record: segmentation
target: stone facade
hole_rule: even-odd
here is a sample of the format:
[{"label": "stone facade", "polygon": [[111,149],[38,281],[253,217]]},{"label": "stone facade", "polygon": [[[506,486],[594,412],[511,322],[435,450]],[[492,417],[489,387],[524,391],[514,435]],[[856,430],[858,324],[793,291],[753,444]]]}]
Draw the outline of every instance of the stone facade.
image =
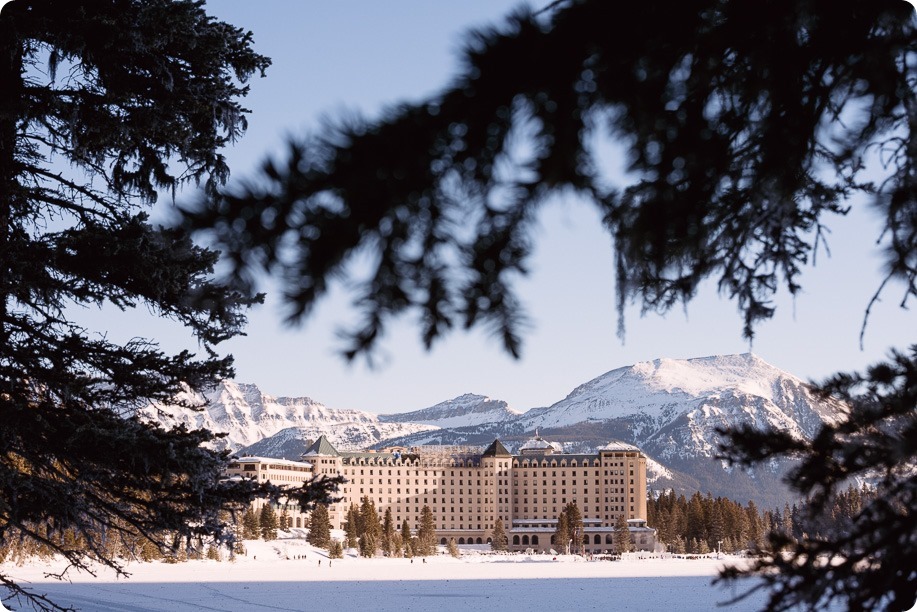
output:
[{"label": "stone facade", "polygon": [[522,445],[518,455],[511,455],[498,440],[481,453],[479,448],[438,446],[388,449],[384,452],[340,453],[322,436],[302,457],[313,465],[313,475],[342,476],[347,480],[339,492],[342,500],[328,508],[333,528],[341,528],[349,506],[369,496],[381,514],[389,507],[398,526],[406,519],[414,530],[419,526],[422,507],[430,506],[435,519],[437,538],[442,544],[454,537],[459,544],[489,544],[495,519],[502,518],[512,550],[562,551],[564,547],[552,541],[558,515],[567,503],[575,501],[583,517],[582,552],[601,553],[613,550],[614,524],[622,513],[630,522],[631,537],[638,550],[654,550],[656,531],[646,526],[646,458],[636,446],[614,442],[590,454],[564,454],[559,445],[537,437]]},{"label": "stone facade", "polygon": [[[270,482],[277,485],[298,488],[313,478],[313,465],[309,463],[272,458],[247,456],[232,459],[224,473],[227,478],[248,478],[263,482]],[[292,500],[281,499],[277,507],[278,513],[286,510],[292,521],[292,527],[304,527],[307,523],[308,513],[301,512],[297,503]],[[260,499],[253,501],[253,510],[260,510],[267,500]]]}]

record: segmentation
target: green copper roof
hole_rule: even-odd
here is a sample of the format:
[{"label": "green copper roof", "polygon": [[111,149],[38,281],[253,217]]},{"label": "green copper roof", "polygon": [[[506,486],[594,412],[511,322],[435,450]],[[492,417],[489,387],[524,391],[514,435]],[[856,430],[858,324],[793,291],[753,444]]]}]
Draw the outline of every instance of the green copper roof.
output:
[{"label": "green copper roof", "polygon": [[328,440],[325,435],[321,435],[306,451],[302,456],[304,457],[313,456],[340,456],[340,454]]}]

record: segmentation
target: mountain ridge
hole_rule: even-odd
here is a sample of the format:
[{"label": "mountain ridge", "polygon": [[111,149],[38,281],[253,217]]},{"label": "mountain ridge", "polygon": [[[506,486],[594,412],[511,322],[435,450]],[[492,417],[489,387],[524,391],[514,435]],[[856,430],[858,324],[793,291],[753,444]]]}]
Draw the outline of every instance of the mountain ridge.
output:
[{"label": "mountain ridge", "polygon": [[514,419],[524,413],[513,409],[504,400],[494,400],[486,396],[467,393],[455,398],[441,402],[430,407],[410,412],[379,415],[379,419],[384,422],[409,422],[436,425],[440,427],[459,427],[484,422],[500,422]]},{"label": "mountain ridge", "polygon": [[182,423],[228,433],[223,448],[245,453],[292,458],[304,451],[307,441],[324,434],[342,450],[395,445],[450,444],[488,444],[497,437],[513,451],[537,430],[546,438],[563,443],[569,452],[593,452],[613,438],[638,446],[651,458],[649,478],[655,488],[671,488],[688,493],[703,490],[737,499],[743,494],[759,503],[781,505],[790,493],[781,480],[791,463],[775,462],[749,470],[737,470],[716,459],[717,447],[724,442],[716,428],[746,425],[787,431],[795,437],[811,438],[822,424],[837,419],[844,410],[839,404],[816,397],[809,383],[775,367],[752,353],[680,359],[661,358],[616,368],[579,385],[557,403],[521,412],[510,407],[505,401],[470,393],[407,413],[375,415],[365,411],[331,409],[310,398],[275,398],[262,392],[256,385],[226,381],[213,393],[197,398],[207,405],[202,413],[179,412],[168,424]]}]

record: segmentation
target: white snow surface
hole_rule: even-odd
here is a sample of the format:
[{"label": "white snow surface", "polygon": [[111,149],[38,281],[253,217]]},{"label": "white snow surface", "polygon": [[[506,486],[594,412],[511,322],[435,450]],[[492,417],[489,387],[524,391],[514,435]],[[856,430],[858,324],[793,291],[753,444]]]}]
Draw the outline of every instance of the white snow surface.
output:
[{"label": "white snow surface", "polygon": [[647,457],[647,485],[650,486],[654,485],[659,479],[672,479],[674,476],[671,470],[670,470],[657,461],[650,457]]},{"label": "white snow surface", "polygon": [[182,424],[194,429],[204,428],[216,433],[225,433],[226,437],[216,441],[215,446],[235,451],[289,428],[297,428],[316,438],[323,433],[345,448],[363,448],[386,439],[426,430],[432,428],[421,424],[403,423],[382,423],[377,415],[357,410],[330,408],[307,397],[274,397],[263,392],[255,385],[226,380],[215,389],[202,396],[188,393],[176,400],[196,404],[205,404],[200,411],[176,405],[154,405],[143,410],[146,417],[168,427]]},{"label": "white snow surface", "polygon": [[[326,553],[305,543],[303,530],[293,530],[272,542],[246,541],[247,554],[230,561],[192,561],[181,563],[130,563],[130,579],[116,578],[108,568],[98,568],[97,577],[71,571],[63,583],[46,576],[66,568],[62,560],[33,562],[24,566],[0,564],[0,572],[61,604],[73,606],[85,612],[120,611],[128,612],[224,610],[247,611],[349,610],[376,611],[435,610],[439,612],[478,610],[606,610],[610,605],[621,610],[710,610],[749,587],[713,587],[711,581],[723,564],[744,563],[744,559],[730,557],[693,560],[657,557],[640,559],[634,554],[621,561],[590,561],[582,557],[535,554],[487,554],[487,546],[459,547],[463,555],[457,559],[441,553],[426,559],[382,558],[362,559],[349,549],[344,559],[329,561]],[[758,592],[745,601],[722,608],[727,611],[761,610],[765,595]],[[17,610],[33,610],[26,603],[12,600],[0,589],[0,602]]]}]

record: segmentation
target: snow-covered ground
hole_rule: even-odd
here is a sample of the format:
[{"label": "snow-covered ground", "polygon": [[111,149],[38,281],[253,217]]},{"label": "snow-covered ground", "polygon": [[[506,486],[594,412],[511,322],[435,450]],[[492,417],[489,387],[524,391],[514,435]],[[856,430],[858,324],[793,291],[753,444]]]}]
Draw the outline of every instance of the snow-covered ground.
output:
[{"label": "snow-covered ground", "polygon": [[[467,546],[459,560],[443,554],[425,559],[362,559],[348,553],[344,559],[329,561],[325,552],[311,548],[301,537],[286,537],[270,542],[246,542],[247,554],[232,561],[194,561],[182,563],[136,563],[129,565],[130,579],[117,579],[109,570],[101,570],[96,577],[77,573],[69,574],[67,583],[47,578],[45,574],[63,569],[59,562],[36,562],[25,566],[1,565],[0,572],[62,604],[88,611],[121,611],[128,612],[217,610],[221,611],[316,610],[414,611],[539,610],[712,610],[738,592],[710,584],[723,562],[741,563],[741,559],[628,559],[621,561],[588,561],[582,557],[541,555],[491,555]],[[756,594],[750,598],[722,609],[730,611],[763,609],[764,594]],[[32,610],[26,604],[9,599],[0,589],[0,600],[11,610]]]}]

